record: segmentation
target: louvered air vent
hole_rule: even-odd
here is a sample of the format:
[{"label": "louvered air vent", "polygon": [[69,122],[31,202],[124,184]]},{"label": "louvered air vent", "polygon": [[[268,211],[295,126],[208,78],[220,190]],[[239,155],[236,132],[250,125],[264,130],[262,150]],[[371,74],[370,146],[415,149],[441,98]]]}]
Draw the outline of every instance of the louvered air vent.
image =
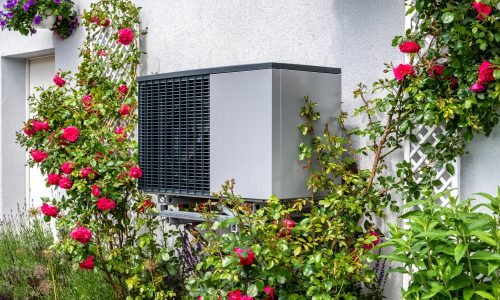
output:
[{"label": "louvered air vent", "polygon": [[143,81],[139,82],[139,162],[143,172],[143,176],[139,182],[140,189],[147,192],[153,192],[192,195],[210,195],[210,75],[196,75]]}]

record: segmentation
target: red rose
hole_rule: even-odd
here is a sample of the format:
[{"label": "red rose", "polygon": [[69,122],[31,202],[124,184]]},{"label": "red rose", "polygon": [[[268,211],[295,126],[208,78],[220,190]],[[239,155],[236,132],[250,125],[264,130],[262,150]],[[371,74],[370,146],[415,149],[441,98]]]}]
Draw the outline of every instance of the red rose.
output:
[{"label": "red rose", "polygon": [[56,217],[58,214],[58,208],[55,206],[48,205],[47,203],[43,203],[41,207],[40,208],[41,211],[44,215],[52,217]]},{"label": "red rose", "polygon": [[400,51],[403,53],[414,53],[418,52],[421,48],[417,42],[411,41],[408,41],[401,43],[399,46]]},{"label": "red rose", "polygon": [[413,66],[406,64],[399,64],[398,67],[397,67],[393,70],[395,78],[398,80],[396,81],[400,81],[404,80],[407,75],[414,75],[415,73]]},{"label": "red rose", "polygon": [[138,206],[137,211],[137,212],[142,213],[144,213],[145,209],[152,208],[156,207],[156,204],[152,201],[150,199],[146,199],[145,202]]},{"label": "red rose", "polygon": [[82,269],[92,270],[94,267],[94,256],[88,256],[87,260],[86,258],[82,263],[79,263],[79,267]]},{"label": "red rose", "polygon": [[92,185],[92,190],[91,194],[96,197],[99,197],[101,194],[101,192],[98,186],[96,185]]},{"label": "red rose", "polygon": [[73,183],[69,178],[62,176],[59,181],[59,187],[65,189],[71,189],[73,184]]},{"label": "red rose", "polygon": [[82,168],[80,172],[80,176],[83,178],[88,179],[90,174],[93,173],[93,169],[92,171],[91,167],[84,167],[86,168]]},{"label": "red rose", "polygon": [[32,123],[35,130],[38,131],[47,131],[49,128],[49,124],[46,122],[39,122],[35,120]]},{"label": "red rose", "polygon": [[135,165],[131,167],[129,174],[130,177],[135,178],[141,178],[142,176],[142,170],[137,166]]},{"label": "red rose", "polygon": [[126,105],[123,105],[119,108],[118,113],[123,116],[125,116],[129,114],[130,112],[130,105],[124,104]]},{"label": "red rose", "polygon": [[102,26],[107,27],[110,25],[110,21],[111,20],[108,19],[104,20],[101,24]]},{"label": "red rose", "polygon": [[53,82],[59,87],[63,87],[65,85],[66,81],[61,77],[59,73],[57,73],[53,78]]},{"label": "red rose", "polygon": [[90,22],[93,23],[100,24],[100,19],[96,16],[94,16],[92,17]]},{"label": "red rose", "polygon": [[31,150],[30,153],[32,157],[35,161],[36,162],[41,162],[45,160],[48,156],[49,155],[45,152],[38,150]]},{"label": "red rose", "polygon": [[375,241],[374,241],[370,244],[363,244],[362,247],[367,250],[371,250],[372,248],[380,243],[380,234],[378,232],[372,231],[370,232],[370,236],[374,236],[376,237]]},{"label": "red rose", "polygon": [[123,127],[119,127],[113,132],[118,135],[117,139],[118,141],[122,141],[127,138],[127,134],[128,133],[124,132],[124,128]]},{"label": "red rose", "polygon": [[61,175],[59,174],[51,173],[53,174],[48,174],[48,183],[51,185],[58,185],[59,181],[61,177]]},{"label": "red rose", "polygon": [[264,294],[265,292],[266,298],[264,299],[268,299],[270,300],[274,299],[274,288],[273,288],[270,286],[266,286],[263,290]]},{"label": "red rose", "polygon": [[62,164],[61,167],[62,172],[66,174],[70,174],[75,166],[76,165],[72,162],[66,162]]},{"label": "red rose", "polygon": [[234,291],[228,293],[229,300],[241,300],[242,294],[243,293],[239,290]]},{"label": "red rose", "polygon": [[430,77],[434,77],[435,75],[440,76],[442,75],[445,68],[445,66],[441,65],[435,65],[431,67],[428,72]]},{"label": "red rose", "polygon": [[488,16],[491,13],[492,9],[490,6],[481,2],[472,2],[473,5],[477,11],[478,12],[477,19],[482,21],[483,19],[484,21],[484,17]]},{"label": "red rose", "polygon": [[484,61],[479,67],[479,72],[478,70],[479,75],[479,79],[478,83],[483,84],[496,80],[495,79],[493,74],[495,70],[495,68],[492,68],[493,64],[492,63],[488,61]]},{"label": "red rose", "polygon": [[126,94],[128,92],[128,88],[127,85],[123,84],[119,87],[119,92],[123,94]]},{"label": "red rose", "polygon": [[80,131],[78,128],[71,126],[62,129],[63,131],[62,137],[68,141],[70,142],[74,142],[78,139]]},{"label": "red rose", "polygon": [[128,28],[125,28],[118,31],[118,43],[122,44],[126,46],[132,43],[134,38],[134,34],[132,30]]},{"label": "red rose", "polygon": [[476,93],[478,93],[482,92],[486,90],[486,86],[483,86],[485,85],[478,83],[473,84],[470,88],[470,90]]},{"label": "red rose", "polygon": [[253,300],[254,298],[247,295],[243,296],[239,299],[244,300]]},{"label": "red rose", "polygon": [[35,135],[36,131],[35,128],[34,128],[30,126],[28,127],[23,129],[23,132],[29,137],[31,137],[34,133]]},{"label": "red rose", "polygon": [[[238,255],[240,259],[240,263],[239,264],[243,266],[251,266],[255,258],[255,254],[252,252],[250,248],[245,250],[240,249],[242,248],[237,247],[235,249],[234,247],[234,252]],[[245,252],[246,254],[246,255],[244,254]]]},{"label": "red rose", "polygon": [[85,244],[89,242],[92,234],[90,230],[89,230],[83,226],[79,227],[74,228],[71,233],[71,237],[75,240],[80,242],[81,243]]},{"label": "red rose", "polygon": [[106,198],[100,198],[97,202],[97,208],[100,210],[105,211],[110,210],[116,207],[116,202],[110,199]]}]

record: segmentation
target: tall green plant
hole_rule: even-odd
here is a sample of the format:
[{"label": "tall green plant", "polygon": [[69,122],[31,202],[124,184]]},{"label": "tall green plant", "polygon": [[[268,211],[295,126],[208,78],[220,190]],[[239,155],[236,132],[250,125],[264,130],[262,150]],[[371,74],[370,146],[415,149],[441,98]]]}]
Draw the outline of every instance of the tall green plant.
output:
[{"label": "tall green plant", "polygon": [[398,262],[403,265],[393,270],[403,274],[408,274],[410,278],[410,284],[403,294],[404,299],[500,299],[500,189],[497,197],[486,194],[480,194],[486,198],[486,203],[479,203],[470,199],[459,201],[451,196],[449,204],[439,204],[439,199],[442,194],[432,195],[431,190],[424,191],[421,199],[407,203],[401,208],[410,210],[401,216],[404,223],[402,228],[394,225],[390,226],[391,239],[381,246],[386,247],[394,247],[393,253],[382,256]]}]

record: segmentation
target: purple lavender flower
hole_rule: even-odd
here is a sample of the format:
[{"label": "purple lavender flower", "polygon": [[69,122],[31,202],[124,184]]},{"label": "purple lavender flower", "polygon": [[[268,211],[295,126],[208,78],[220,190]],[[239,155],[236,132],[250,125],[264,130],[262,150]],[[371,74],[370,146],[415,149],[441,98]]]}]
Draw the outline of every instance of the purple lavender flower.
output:
[{"label": "purple lavender flower", "polygon": [[10,19],[13,18],[14,14],[13,12],[8,12],[3,14],[7,17],[6,18]]},{"label": "purple lavender flower", "polygon": [[55,0],[53,1],[57,4],[60,4],[61,2],[61,0]]},{"label": "purple lavender flower", "polygon": [[23,5],[23,9],[26,11],[28,11],[35,3],[35,1],[33,0],[29,0]]},{"label": "purple lavender flower", "polygon": [[42,19],[41,15],[37,14],[37,16],[36,14],[33,20],[33,24],[38,25],[41,23]]},{"label": "purple lavender flower", "polygon": [[0,27],[2,27],[2,28],[6,26],[7,25],[7,21],[3,19],[0,19]]},{"label": "purple lavender flower", "polygon": [[6,9],[10,9],[17,5],[18,4],[18,0],[7,0],[5,4],[4,3],[4,8]]}]

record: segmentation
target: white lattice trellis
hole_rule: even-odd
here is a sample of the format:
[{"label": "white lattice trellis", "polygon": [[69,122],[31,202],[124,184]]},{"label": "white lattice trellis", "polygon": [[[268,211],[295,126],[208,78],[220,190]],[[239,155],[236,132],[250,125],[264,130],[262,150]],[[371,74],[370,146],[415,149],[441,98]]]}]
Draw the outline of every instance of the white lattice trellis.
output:
[{"label": "white lattice trellis", "polygon": [[[419,177],[419,170],[429,162],[425,154],[422,149],[422,145],[429,142],[432,146],[436,146],[439,142],[439,135],[442,135],[446,133],[445,127],[436,125],[430,126],[419,125],[413,132],[417,136],[417,144],[407,140],[405,150],[405,160],[411,162],[412,170],[415,174],[417,183],[421,180]],[[448,172],[444,166],[437,171],[436,179],[442,183],[435,187],[435,192],[438,193],[448,189],[452,189],[452,195],[457,196],[459,195],[459,185],[460,161],[458,157],[456,161],[452,162],[455,172],[453,175]],[[443,202],[447,201],[447,197],[442,197],[441,201]]]}]

